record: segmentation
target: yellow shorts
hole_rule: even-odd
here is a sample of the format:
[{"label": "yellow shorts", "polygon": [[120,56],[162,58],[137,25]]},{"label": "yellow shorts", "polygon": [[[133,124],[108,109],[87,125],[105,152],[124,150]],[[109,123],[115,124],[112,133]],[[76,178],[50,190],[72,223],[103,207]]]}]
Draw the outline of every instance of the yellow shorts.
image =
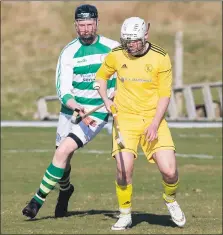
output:
[{"label": "yellow shorts", "polygon": [[137,115],[133,115],[131,114],[127,115],[121,114],[117,114],[121,135],[123,139],[125,147],[124,149],[120,149],[115,139],[115,131],[113,127],[113,141],[112,156],[114,157],[116,153],[123,152],[130,152],[134,154],[136,159],[138,154],[138,145],[140,144],[143,151],[149,162],[154,163],[152,156],[154,153],[162,149],[165,150],[175,150],[175,148],[170,131],[166,121],[163,118],[158,129],[158,138],[150,143],[145,140],[144,130],[149,126],[152,121],[152,118],[147,118]]}]

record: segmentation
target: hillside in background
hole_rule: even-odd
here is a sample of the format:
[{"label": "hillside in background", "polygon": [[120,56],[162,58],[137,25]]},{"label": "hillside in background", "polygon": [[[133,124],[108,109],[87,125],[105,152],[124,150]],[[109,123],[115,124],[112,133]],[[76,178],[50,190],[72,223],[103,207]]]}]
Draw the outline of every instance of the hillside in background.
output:
[{"label": "hillside in background", "polygon": [[[51,95],[55,95],[55,70],[58,57],[62,48],[76,36],[74,31],[73,20],[74,10],[76,6],[84,2],[67,2],[39,1],[25,2],[1,2],[1,67],[1,96],[2,120],[15,119],[31,120],[36,110],[35,100],[40,96]],[[87,2],[94,4],[98,7],[100,18],[99,29],[99,33],[117,40],[119,40],[120,27],[124,19],[131,16],[139,16],[151,23],[150,40],[151,41],[163,47],[169,52],[174,67],[174,36],[178,29],[182,29],[184,33],[184,84],[191,83],[213,81],[221,81],[222,77],[222,7],[220,2],[116,2],[98,2]]]}]

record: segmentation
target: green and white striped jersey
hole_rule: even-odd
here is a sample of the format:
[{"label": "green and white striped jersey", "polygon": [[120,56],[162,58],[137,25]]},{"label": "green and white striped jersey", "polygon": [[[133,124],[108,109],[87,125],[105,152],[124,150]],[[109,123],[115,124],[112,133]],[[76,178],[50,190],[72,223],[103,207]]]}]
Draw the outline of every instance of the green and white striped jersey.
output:
[{"label": "green and white striped jersey", "polygon": [[[95,80],[95,75],[97,71],[100,67],[106,55],[114,48],[120,45],[117,41],[114,41],[98,34],[98,38],[97,42],[91,45],[85,45],[77,38],[65,46],[60,55],[57,66],[56,73],[56,86],[57,94],[61,102],[61,112],[63,113],[72,115],[73,111],[69,109],[66,105],[67,100],[74,98],[77,103],[89,110],[103,103],[103,101],[96,90],[93,89],[93,84]],[[93,113],[92,116],[97,119],[104,120],[108,120],[108,115],[107,111],[105,107],[104,107]],[[107,85],[108,96],[115,90],[116,80],[116,73],[108,81]]]}]

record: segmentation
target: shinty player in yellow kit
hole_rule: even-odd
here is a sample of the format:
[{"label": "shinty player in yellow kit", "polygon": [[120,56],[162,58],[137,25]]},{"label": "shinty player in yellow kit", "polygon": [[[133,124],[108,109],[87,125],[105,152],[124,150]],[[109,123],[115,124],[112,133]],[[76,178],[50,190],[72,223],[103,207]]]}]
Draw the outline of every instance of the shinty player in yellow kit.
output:
[{"label": "shinty player in yellow kit", "polygon": [[[98,91],[102,98],[108,111],[111,111],[110,106],[115,104],[117,111],[117,117],[122,137],[124,141],[124,149],[120,149],[115,140],[115,132],[113,128],[113,148],[112,155],[116,160],[117,170],[116,183],[116,192],[118,200],[120,213],[118,221],[112,226],[111,230],[123,230],[130,227],[132,223],[131,213],[132,183],[132,177],[134,165],[134,159],[137,158],[137,147],[140,143],[149,162],[155,162],[162,176],[162,184],[164,188],[163,194],[163,198],[173,221],[180,227],[184,226],[186,222],[185,216],[179,205],[176,201],[176,192],[179,182],[175,153],[175,147],[167,124],[164,117],[166,111],[170,100],[172,81],[172,72],[170,59],[168,54],[162,48],[147,41],[149,28],[143,19],[136,17],[132,17],[125,20],[121,28],[121,46],[114,49],[107,55],[101,67],[96,74],[96,80],[101,88]],[[111,75],[117,71],[117,85],[114,103],[108,99],[106,91],[107,81]]]}]

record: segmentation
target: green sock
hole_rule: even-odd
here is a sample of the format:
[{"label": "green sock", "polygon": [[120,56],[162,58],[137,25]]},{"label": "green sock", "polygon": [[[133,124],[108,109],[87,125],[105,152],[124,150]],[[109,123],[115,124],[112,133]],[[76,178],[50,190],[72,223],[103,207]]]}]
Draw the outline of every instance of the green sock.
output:
[{"label": "green sock", "polygon": [[44,202],[46,197],[51,191],[62,177],[64,173],[64,168],[59,168],[55,166],[51,163],[48,168],[47,168],[40,185],[39,189],[33,198],[42,206]]}]

